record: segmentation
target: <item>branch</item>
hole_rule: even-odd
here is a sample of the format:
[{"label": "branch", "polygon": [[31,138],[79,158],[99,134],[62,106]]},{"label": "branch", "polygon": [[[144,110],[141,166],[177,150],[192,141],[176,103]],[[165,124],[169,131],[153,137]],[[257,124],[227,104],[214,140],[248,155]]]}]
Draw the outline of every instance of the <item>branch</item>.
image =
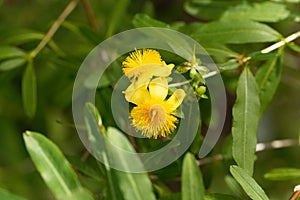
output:
[{"label": "branch", "polygon": [[[258,143],[256,146],[256,152],[259,152],[270,149],[278,149],[288,147],[298,146],[299,144],[298,140],[290,139],[284,139],[282,140],[275,140],[270,142],[264,143]],[[198,165],[201,166],[212,163],[215,161],[219,161],[224,159],[222,155],[221,154],[217,154],[217,155],[210,157],[208,157],[198,160]]]},{"label": "branch", "polygon": [[265,54],[266,53],[270,53],[270,52],[279,48],[287,43],[291,42],[300,37],[300,31],[297,32],[292,34],[282,40],[281,41],[274,44],[262,50],[261,49],[261,53]]},{"label": "branch", "polygon": [[91,7],[89,0],[82,0],[83,5],[87,15],[89,21],[91,26],[94,30],[94,31],[98,31],[98,28],[97,23],[95,17],[95,16]]},{"label": "branch", "polygon": [[53,24],[48,31],[45,36],[34,50],[30,53],[30,57],[32,58],[36,57],[36,56],[49,42],[57,31],[58,29],[65,20],[75,8],[77,5],[79,1],[80,0],[72,0],[67,6],[57,19]]}]

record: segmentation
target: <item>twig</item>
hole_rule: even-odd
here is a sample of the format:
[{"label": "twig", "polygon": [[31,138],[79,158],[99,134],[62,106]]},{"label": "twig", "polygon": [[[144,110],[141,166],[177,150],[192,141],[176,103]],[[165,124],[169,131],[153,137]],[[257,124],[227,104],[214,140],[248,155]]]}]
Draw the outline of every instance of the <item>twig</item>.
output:
[{"label": "twig", "polygon": [[65,20],[78,4],[79,0],[72,0],[66,7],[64,10],[53,24],[48,31],[45,36],[34,50],[30,53],[30,57],[33,58],[47,45],[54,35],[58,29]]},{"label": "twig", "polygon": [[94,13],[90,4],[89,0],[82,0],[83,5],[85,10],[90,24],[92,28],[96,31],[98,31],[98,28]]},{"label": "twig", "polygon": [[270,52],[279,48],[287,43],[291,42],[296,39],[300,37],[300,31],[297,32],[292,34],[282,40],[281,41],[274,44],[262,50],[261,49],[261,53],[265,54],[266,53],[270,53]]},{"label": "twig", "polygon": [[[299,144],[297,140],[289,139],[284,139],[282,140],[275,140],[270,142],[264,143],[258,143],[256,146],[256,152],[259,152],[270,149],[278,149],[288,147],[298,146]],[[198,160],[198,165],[201,166],[212,163],[215,161],[219,161],[224,159],[222,155],[220,154],[218,154],[211,157],[208,157]]]},{"label": "twig", "polygon": [[295,187],[293,195],[291,196],[289,200],[297,200],[300,195],[300,185],[299,185]]},{"label": "twig", "polygon": [[[270,53],[270,52],[275,50],[281,47],[287,43],[291,42],[295,40],[300,37],[300,31],[294,33],[283,39],[281,41],[274,44],[260,51],[263,54]],[[219,71],[213,71],[205,75],[203,75],[203,78],[206,78],[211,77],[221,72]],[[245,62],[246,62],[250,60],[251,58],[252,57],[247,57],[242,61]]]}]

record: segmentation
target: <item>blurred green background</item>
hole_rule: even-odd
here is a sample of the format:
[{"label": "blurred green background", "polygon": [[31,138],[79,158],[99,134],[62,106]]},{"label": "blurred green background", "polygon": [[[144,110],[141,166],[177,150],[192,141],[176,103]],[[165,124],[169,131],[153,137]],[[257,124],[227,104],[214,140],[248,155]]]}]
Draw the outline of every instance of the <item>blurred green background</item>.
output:
[{"label": "blurred green background", "polygon": [[[22,134],[25,130],[33,130],[43,133],[57,144],[68,157],[80,157],[86,151],[73,126],[71,107],[73,83],[78,69],[85,56],[100,42],[114,34],[134,27],[132,23],[133,17],[138,13],[145,13],[156,19],[167,23],[201,21],[205,19],[196,19],[185,12],[183,7],[185,1],[181,0],[168,1],[162,0],[143,1],[139,0],[90,0],[97,23],[98,30],[93,32],[89,26],[89,22],[81,2],[67,19],[67,23],[63,25],[55,35],[53,39],[65,56],[55,53],[47,47],[39,54],[34,63],[37,80],[38,105],[35,117],[31,119],[26,116],[22,105],[21,82],[24,66],[8,71],[0,71],[0,187],[30,199],[53,199],[53,197],[33,165],[24,146]],[[299,137],[300,123],[300,54],[288,50],[285,54],[283,75],[278,89],[273,100],[261,122],[258,133],[258,142],[268,142],[274,140],[290,138],[297,141]],[[49,28],[68,3],[68,1],[50,0],[4,0],[0,8],[0,45],[15,45],[27,51],[31,50],[39,43],[39,39],[32,39],[25,42],[18,42],[11,37],[28,33],[46,33]],[[264,189],[271,199],[287,199],[292,192],[294,185],[299,184],[300,180],[290,181],[272,181],[264,179],[263,175],[273,168],[284,167],[300,168],[299,146],[294,146],[286,148],[266,150],[258,153],[254,176]],[[230,194],[229,190],[224,181],[224,175],[228,173],[228,166],[220,161],[216,161],[203,167],[202,169],[210,191]],[[299,22],[288,22],[284,21],[271,25],[284,36],[299,30]],[[233,89],[237,78],[229,73],[224,75],[227,87],[229,107],[234,100],[235,91]],[[251,52],[252,45],[237,46],[232,47],[241,51]],[[294,10],[300,12],[300,3],[288,5]],[[220,140],[220,144],[212,154],[219,152],[227,132]],[[71,26],[79,27],[81,31],[70,31]],[[95,187],[91,182],[85,181],[88,187]],[[178,190],[173,182],[174,191]],[[300,45],[299,38],[295,43]]]}]

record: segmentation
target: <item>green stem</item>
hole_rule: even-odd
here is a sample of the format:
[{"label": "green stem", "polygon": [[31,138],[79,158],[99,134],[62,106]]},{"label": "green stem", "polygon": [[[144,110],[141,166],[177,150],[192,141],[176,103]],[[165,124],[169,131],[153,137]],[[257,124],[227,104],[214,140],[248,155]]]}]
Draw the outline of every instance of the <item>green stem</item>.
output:
[{"label": "green stem", "polygon": [[48,31],[45,36],[37,46],[30,54],[31,59],[32,58],[36,57],[36,56],[49,42],[57,31],[58,29],[65,20],[75,8],[77,5],[79,1],[80,0],[72,0],[66,7],[64,10],[53,24]]}]

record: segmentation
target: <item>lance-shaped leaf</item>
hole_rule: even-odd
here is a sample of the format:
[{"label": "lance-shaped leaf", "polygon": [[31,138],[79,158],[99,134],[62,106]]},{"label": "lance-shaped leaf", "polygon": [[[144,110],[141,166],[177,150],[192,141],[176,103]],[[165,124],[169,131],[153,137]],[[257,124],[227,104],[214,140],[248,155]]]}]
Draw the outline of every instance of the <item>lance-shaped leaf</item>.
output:
[{"label": "lance-shaped leaf", "polygon": [[247,66],[243,71],[239,79],[237,89],[237,98],[235,104],[233,108],[233,125],[232,129],[233,143],[233,157],[239,167],[243,168],[250,176],[252,176],[255,157],[256,141],[256,135],[259,119],[260,101],[259,103],[258,88],[255,79],[250,71]]},{"label": "lance-shaped leaf", "polygon": [[8,191],[4,189],[0,188],[0,199],[3,200],[26,200],[26,199],[17,195],[13,194]]},{"label": "lance-shaped leaf", "polygon": [[200,42],[205,41],[209,41],[213,43],[229,44],[259,43],[257,42],[269,42],[276,41],[280,40],[281,36],[279,33],[270,27],[264,24],[248,20],[235,19],[235,20],[230,19],[226,20],[215,21],[205,24],[200,27],[200,28],[195,30],[191,35],[195,39]]},{"label": "lance-shaped leaf", "polygon": [[[115,170],[113,171],[116,176],[118,180],[118,184],[123,194],[123,198],[126,200],[141,200],[139,199],[148,200],[155,200],[154,194],[152,191],[152,187],[151,182],[146,172],[140,173],[125,172],[127,171],[131,171],[133,166],[143,166],[138,156],[134,154],[135,150],[134,149],[128,140],[121,132],[114,128],[109,127],[107,131],[108,141],[114,145],[109,145],[109,149],[111,157],[114,163],[118,163],[119,167],[125,171],[119,171]],[[130,152],[130,157],[126,156],[128,154],[125,152]]]},{"label": "lance-shaped leaf", "polygon": [[24,109],[27,116],[32,117],[34,116],[36,111],[37,97],[37,92],[36,77],[33,66],[32,62],[29,62],[23,74],[22,81],[22,97]]},{"label": "lance-shaped leaf", "polygon": [[93,199],[92,194],[88,191],[86,189],[82,188],[77,176],[69,162],[66,159],[58,147],[51,141],[41,134],[34,132],[26,131],[23,136],[25,143],[27,149],[33,162],[47,185],[57,199],[73,199],[80,200],[89,199],[87,200]]},{"label": "lance-shaped leaf", "polygon": [[261,108],[260,110],[261,114],[263,113],[272,99],[276,91],[281,79],[282,69],[282,57],[281,52],[283,51],[279,51],[276,56],[269,60],[264,64],[260,67],[255,76],[256,76],[256,80],[259,90],[259,95],[261,104]]},{"label": "lance-shaped leaf", "polygon": [[110,168],[109,157],[107,147],[107,136],[105,128],[102,123],[101,117],[96,107],[92,103],[87,103],[84,110],[85,114],[85,122],[87,129],[87,139],[89,143],[89,147],[91,152],[98,160],[103,161],[103,165],[99,164],[100,169],[104,172],[107,185],[107,192],[106,196],[108,199],[115,200],[123,199],[122,194],[119,188],[116,176],[113,172],[113,169]]},{"label": "lance-shaped leaf", "polygon": [[299,179],[300,177],[300,169],[294,168],[276,168],[278,169],[273,169],[269,172],[264,175],[264,179],[265,178],[269,180],[274,180],[279,181],[288,180]]},{"label": "lance-shaped leaf", "polygon": [[240,168],[237,166],[230,166],[230,171],[233,176],[238,182],[239,183],[250,198],[256,200],[267,200],[269,199],[263,190],[249,174],[241,168]]},{"label": "lance-shaped leaf", "polygon": [[202,176],[200,170],[198,166],[195,158],[193,154],[189,153],[187,153],[184,158],[183,160],[182,175],[182,200],[200,200],[204,199],[205,192],[205,188],[203,182]]}]

